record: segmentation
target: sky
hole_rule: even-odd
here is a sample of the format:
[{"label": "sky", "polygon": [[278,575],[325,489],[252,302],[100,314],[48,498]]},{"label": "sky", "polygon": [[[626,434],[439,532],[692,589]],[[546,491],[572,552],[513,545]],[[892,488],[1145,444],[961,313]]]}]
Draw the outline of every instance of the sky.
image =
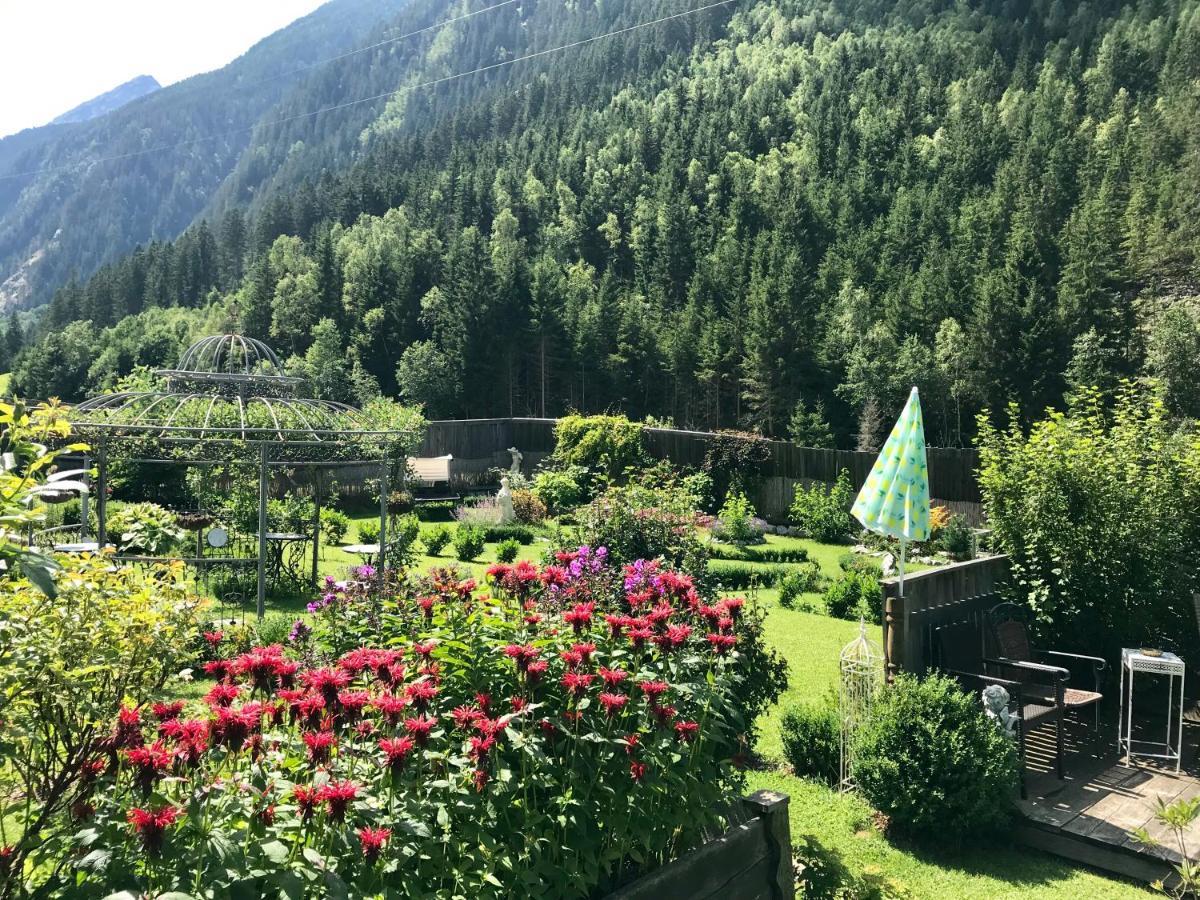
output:
[{"label": "sky", "polygon": [[164,86],[196,74],[222,67],[264,37],[319,7],[325,0],[204,0],[203,4],[181,0],[0,0],[0,137],[47,122],[83,102],[142,74],[152,75]]}]

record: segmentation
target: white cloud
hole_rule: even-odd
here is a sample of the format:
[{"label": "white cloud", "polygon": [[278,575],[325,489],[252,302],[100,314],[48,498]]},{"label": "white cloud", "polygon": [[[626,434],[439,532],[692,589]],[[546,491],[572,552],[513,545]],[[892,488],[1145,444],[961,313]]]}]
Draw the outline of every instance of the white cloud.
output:
[{"label": "white cloud", "polygon": [[57,0],[0,0],[0,136],[47,122],[63,112],[140,74],[152,75],[164,86],[195,74],[222,67],[264,37],[320,6],[321,0]]}]

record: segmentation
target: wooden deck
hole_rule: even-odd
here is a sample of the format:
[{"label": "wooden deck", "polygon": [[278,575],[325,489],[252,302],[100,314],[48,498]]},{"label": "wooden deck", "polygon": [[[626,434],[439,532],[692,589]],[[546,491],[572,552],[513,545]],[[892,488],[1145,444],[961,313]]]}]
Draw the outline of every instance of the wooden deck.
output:
[{"label": "wooden deck", "polygon": [[[1200,796],[1200,765],[1196,753],[1197,728],[1185,728],[1183,767],[1176,774],[1173,763],[1150,762],[1136,757],[1129,764],[1117,757],[1115,723],[1102,723],[1098,731],[1074,723],[1067,725],[1066,779],[1058,781],[1051,766],[1054,731],[1049,727],[1032,736],[1026,798],[1019,804],[1024,821],[1017,827],[1016,839],[1042,850],[1143,882],[1172,878],[1170,861],[1179,859],[1166,831],[1154,818],[1159,798],[1165,803]],[[1167,846],[1153,850],[1133,840],[1132,831],[1143,827]],[[1191,827],[1187,845],[1200,853],[1200,822]]]}]

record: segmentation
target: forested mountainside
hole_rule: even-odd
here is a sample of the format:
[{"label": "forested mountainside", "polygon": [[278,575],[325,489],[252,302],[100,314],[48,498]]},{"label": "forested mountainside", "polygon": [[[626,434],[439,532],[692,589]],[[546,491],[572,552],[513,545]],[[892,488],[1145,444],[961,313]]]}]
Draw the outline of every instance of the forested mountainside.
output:
[{"label": "forested mountainside", "polygon": [[[169,363],[193,334],[232,323],[272,342],[326,396],[350,400],[378,389],[427,403],[431,416],[545,413],[613,408],[701,427],[739,426],[821,442],[870,445],[913,383],[921,387],[933,443],[967,442],[974,412],[1016,401],[1033,414],[1083,383],[1110,389],[1121,376],[1158,375],[1176,413],[1197,414],[1196,257],[1200,217],[1200,1],[1067,3],[1054,0],[895,3],[877,0],[740,2],[329,115],[291,120],[225,183],[205,220],[173,242],[152,244],[59,291],[14,367],[14,387],[27,395],[76,399],[141,367]],[[372,85],[410,86],[689,9],[686,2],[525,2],[424,35],[399,66],[366,53],[355,58]],[[317,77],[287,99],[289,113],[362,96]],[[322,164],[356,140],[361,150],[350,167]],[[398,23],[447,7],[415,0]]]},{"label": "forested mountainside", "polygon": [[[312,64],[356,47],[382,31],[381,27],[407,0],[335,0],[262,41],[225,68],[191,78],[92,119],[28,129],[0,141],[0,307],[43,303],[72,275],[85,276],[150,239],[172,239],[194,222],[242,157],[257,150],[253,128],[258,122],[276,117],[275,107],[291,92],[314,76]],[[173,148],[165,152],[141,153],[148,148]]]},{"label": "forested mountainside", "polygon": [[111,112],[141,97],[160,89],[162,85],[151,75],[140,75],[75,107],[52,120],[51,124],[66,124],[86,121]]}]

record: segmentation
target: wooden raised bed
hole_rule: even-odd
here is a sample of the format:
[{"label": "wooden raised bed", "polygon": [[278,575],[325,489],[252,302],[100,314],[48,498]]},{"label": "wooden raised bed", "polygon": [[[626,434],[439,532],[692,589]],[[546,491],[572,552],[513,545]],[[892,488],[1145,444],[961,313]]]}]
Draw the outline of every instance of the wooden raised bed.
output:
[{"label": "wooden raised bed", "polygon": [[732,826],[723,834],[607,896],[604,900],[793,900],[795,894],[788,810],[789,798],[784,794],[763,790],[739,801],[745,820]]}]

